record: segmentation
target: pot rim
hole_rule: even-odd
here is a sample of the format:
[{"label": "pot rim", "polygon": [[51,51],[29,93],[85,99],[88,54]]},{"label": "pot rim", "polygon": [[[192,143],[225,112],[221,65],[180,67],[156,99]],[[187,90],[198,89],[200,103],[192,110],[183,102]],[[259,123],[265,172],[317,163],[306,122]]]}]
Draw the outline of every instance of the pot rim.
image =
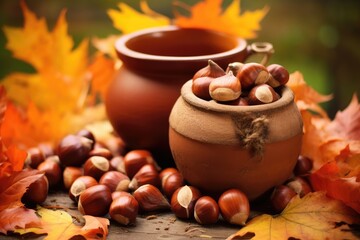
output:
[{"label": "pot rim", "polygon": [[236,106],[232,105],[220,104],[213,100],[208,101],[200,98],[193,94],[192,88],[192,84],[193,80],[191,79],[184,84],[181,89],[181,95],[185,101],[194,106],[201,109],[206,109],[206,111],[210,111],[224,113],[255,113],[271,111],[277,109],[284,107],[290,104],[294,101],[294,94],[290,88],[286,86],[282,86],[279,90],[280,90],[280,99],[274,102],[266,104],[245,106]]},{"label": "pot rim", "polygon": [[164,62],[162,61],[171,62],[193,62],[194,60],[199,61],[206,61],[209,59],[220,59],[231,56],[236,55],[245,50],[247,46],[247,42],[245,39],[237,37],[236,36],[221,32],[206,29],[194,28],[185,28],[191,30],[197,30],[233,38],[233,40],[237,42],[236,47],[226,51],[218,53],[198,56],[171,56],[157,55],[142,53],[131,49],[126,46],[128,41],[137,37],[142,36],[147,34],[156,33],[176,31],[180,30],[182,28],[175,26],[165,26],[159,27],[149,28],[137,31],[129,34],[125,34],[116,40],[115,45],[115,49],[118,55],[124,55],[129,58],[156,61]]}]

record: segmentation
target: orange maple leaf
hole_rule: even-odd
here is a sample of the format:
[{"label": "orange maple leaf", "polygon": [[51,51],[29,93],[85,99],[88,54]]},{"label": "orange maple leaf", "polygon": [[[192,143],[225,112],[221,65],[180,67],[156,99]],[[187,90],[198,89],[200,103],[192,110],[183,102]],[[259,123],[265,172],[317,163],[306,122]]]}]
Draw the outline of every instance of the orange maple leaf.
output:
[{"label": "orange maple leaf", "polygon": [[140,1],[140,7],[143,12],[142,14],[124,3],[119,3],[118,7],[120,11],[112,9],[108,10],[108,14],[112,20],[114,27],[120,30],[124,34],[130,33],[139,30],[147,28],[161,26],[165,26],[170,25],[170,20],[169,18],[154,11],[149,7],[146,1]]},{"label": "orange maple leaf", "polygon": [[254,218],[249,222],[239,231],[235,234],[230,236],[228,239],[243,239],[242,237],[255,240],[274,239],[355,239],[356,237],[348,225],[360,223],[360,216],[351,209],[347,207],[339,201],[326,197],[323,192],[310,193],[301,199],[297,196],[293,198],[281,214],[274,216],[264,214]]},{"label": "orange maple leaf", "polygon": [[[0,232],[5,234],[9,231],[13,231],[17,228],[24,228],[30,224],[33,225],[39,223],[39,220],[34,210],[26,209],[21,201],[22,197],[29,185],[41,177],[44,174],[40,174],[37,170],[24,170],[22,171],[17,171],[7,172],[7,174],[0,174],[0,200],[1,198],[0,207]],[[0,173],[4,173],[3,169],[1,169],[7,165],[0,163]]]},{"label": "orange maple leaf", "polygon": [[[226,32],[234,35],[248,39],[256,37],[256,31],[260,30],[260,22],[265,16],[269,10],[268,6],[262,9],[253,11],[246,11],[241,14],[240,4],[240,0],[233,0],[229,6],[223,11],[221,6],[222,4],[222,0],[204,0],[191,7],[186,6],[185,7],[190,13],[189,17],[181,15],[179,12],[175,12],[175,25],[185,28],[199,28],[210,29],[222,32]],[[178,2],[174,5],[183,6],[185,5]]]}]

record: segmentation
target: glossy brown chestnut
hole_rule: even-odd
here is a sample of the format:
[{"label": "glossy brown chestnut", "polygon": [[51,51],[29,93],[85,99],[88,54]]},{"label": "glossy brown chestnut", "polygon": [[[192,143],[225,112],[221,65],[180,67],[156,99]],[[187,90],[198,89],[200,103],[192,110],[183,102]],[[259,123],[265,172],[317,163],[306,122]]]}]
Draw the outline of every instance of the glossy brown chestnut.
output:
[{"label": "glossy brown chestnut", "polygon": [[65,167],[65,168],[63,171],[63,181],[65,189],[69,190],[71,186],[75,180],[79,177],[83,175],[83,169],[78,167],[77,167],[67,166],[69,167]]},{"label": "glossy brown chestnut", "polygon": [[81,166],[88,158],[89,153],[91,150],[93,146],[93,141],[85,137],[74,135],[66,135],[60,142],[57,147],[57,148],[56,152],[60,159],[61,164],[65,165],[66,166]]},{"label": "glossy brown chestnut", "polygon": [[61,182],[62,176],[62,171],[60,165],[58,161],[58,157],[56,156],[51,156],[53,157],[49,157],[39,164],[37,168],[39,171],[44,173],[48,180],[50,189],[52,187],[53,187],[57,185]]},{"label": "glossy brown chestnut", "polygon": [[107,149],[103,147],[99,147],[92,149],[89,153],[89,157],[96,156],[100,156],[105,158],[109,160],[110,160],[114,157],[113,156],[110,150]]},{"label": "glossy brown chestnut", "polygon": [[114,156],[114,157],[110,159],[110,166],[112,170],[115,170],[123,173],[126,174],[124,163],[124,160],[123,156]]},{"label": "glossy brown chestnut", "polygon": [[161,185],[162,185],[162,189],[166,197],[168,197],[168,199],[171,199],[173,193],[179,188],[185,185],[184,180],[182,176],[179,172],[174,172],[174,173],[166,175],[166,176],[162,178]]},{"label": "glossy brown chestnut", "polygon": [[109,160],[103,157],[98,156],[95,156],[91,157],[87,160],[86,161],[83,167],[84,169],[84,175],[91,176],[98,180],[100,179],[102,175],[110,169],[110,165]]},{"label": "glossy brown chestnut", "polygon": [[172,211],[178,218],[185,219],[193,218],[194,214],[194,208],[196,201],[200,198],[201,194],[199,190],[192,186],[188,186],[186,185],[176,190],[172,196],[171,201],[171,209]]},{"label": "glossy brown chestnut", "polygon": [[306,180],[301,177],[298,176],[293,178],[289,181],[288,181],[286,185],[292,189],[301,197],[302,197],[311,192],[312,192],[312,189],[310,185]]},{"label": "glossy brown chestnut", "polygon": [[90,139],[92,142],[92,146],[91,148],[93,149],[96,142],[96,139],[94,135],[90,130],[86,129],[82,129],[80,130],[75,134],[78,136],[84,137]]},{"label": "glossy brown chestnut", "polygon": [[160,180],[162,181],[163,178],[170,174],[175,173],[179,173],[179,171],[175,168],[171,167],[167,167],[169,168],[166,168],[160,171],[159,176]]},{"label": "glossy brown chestnut", "polygon": [[278,64],[272,64],[268,66],[267,67],[268,72],[269,70],[270,76],[269,81],[266,83],[268,84],[272,87],[275,88],[284,85],[288,82],[289,78],[289,73],[286,68]]},{"label": "glossy brown chestnut", "polygon": [[261,84],[256,86],[251,89],[248,95],[248,102],[250,105],[254,105],[265,104],[271,103],[278,100],[280,97],[274,90],[272,87],[266,84]]},{"label": "glossy brown chestnut", "polygon": [[276,187],[275,187],[270,199],[273,207],[276,212],[280,212],[284,210],[292,198],[298,194],[291,188],[285,185],[281,185]]},{"label": "glossy brown chestnut", "polygon": [[245,225],[250,213],[250,207],[248,199],[246,195],[241,191],[237,189],[231,189],[226,191],[222,194],[221,195],[218,200],[218,203],[222,217],[228,222],[232,224],[241,225]]},{"label": "glossy brown chestnut", "polygon": [[209,91],[211,98],[217,101],[222,102],[227,101],[231,101],[235,100],[240,97],[241,91],[241,86],[240,82],[238,78],[234,76],[232,71],[229,71],[226,75],[216,78],[210,83],[209,87]]},{"label": "glossy brown chestnut", "polygon": [[194,217],[195,219],[198,223],[203,225],[208,224],[213,224],[217,222],[219,218],[219,207],[217,203],[214,199],[209,196],[203,196],[198,199],[195,204],[194,209]]},{"label": "glossy brown chestnut", "polygon": [[99,184],[102,184],[108,186],[111,192],[118,191],[128,191],[130,180],[127,175],[117,171],[108,171],[102,175],[99,181]]},{"label": "glossy brown chestnut", "polygon": [[44,174],[41,177],[31,184],[29,186],[22,198],[22,201],[26,203],[40,204],[44,202],[46,199],[48,195],[49,185],[47,178]]},{"label": "glossy brown chestnut", "polygon": [[296,176],[300,176],[304,175],[309,174],[311,170],[313,167],[313,161],[309,158],[305,156],[301,155],[299,155],[294,169],[294,173]]},{"label": "glossy brown chestnut", "polygon": [[138,202],[141,209],[146,212],[153,211],[166,210],[170,209],[170,205],[166,198],[163,196],[159,189],[154,186],[150,184],[146,184],[139,187],[139,188],[134,191],[133,195]]},{"label": "glossy brown chestnut", "polygon": [[268,71],[265,66],[262,65],[257,63],[247,63],[242,66],[242,67],[240,71],[239,70],[236,76],[240,81],[242,89],[251,89],[253,86],[266,83],[269,79],[270,75]]},{"label": "glossy brown chestnut", "polygon": [[124,157],[124,163],[126,174],[131,178],[146,164],[155,164],[154,158],[150,152],[146,150],[132,150],[127,153]]},{"label": "glossy brown chestnut", "polygon": [[25,165],[29,166],[34,169],[36,169],[40,163],[42,163],[45,159],[45,157],[42,151],[37,147],[34,147],[27,150],[28,155],[26,160],[25,161]]},{"label": "glossy brown chestnut", "polygon": [[109,211],[110,205],[112,202],[112,198],[110,190],[107,186],[99,184],[88,188],[83,191],[80,195],[79,201],[78,204],[78,209],[81,214],[86,215],[98,216],[102,216],[108,213]]},{"label": "glossy brown chestnut", "polygon": [[69,190],[69,196],[73,201],[77,202],[81,193],[86,189],[92,186],[94,186],[98,184],[98,182],[93,177],[89,176],[81,176],[75,180],[71,186]]},{"label": "glossy brown chestnut", "polygon": [[128,225],[135,224],[138,213],[139,206],[137,201],[131,194],[124,192],[117,192],[119,193],[117,197],[113,200],[110,206],[109,213],[110,217],[114,220],[120,224],[127,226]]},{"label": "glossy brown chestnut", "polygon": [[153,164],[146,164],[137,172],[131,180],[129,184],[129,189],[131,190],[135,190],[139,187],[146,184],[151,184],[157,187],[160,186],[160,182],[159,175],[157,170]]}]

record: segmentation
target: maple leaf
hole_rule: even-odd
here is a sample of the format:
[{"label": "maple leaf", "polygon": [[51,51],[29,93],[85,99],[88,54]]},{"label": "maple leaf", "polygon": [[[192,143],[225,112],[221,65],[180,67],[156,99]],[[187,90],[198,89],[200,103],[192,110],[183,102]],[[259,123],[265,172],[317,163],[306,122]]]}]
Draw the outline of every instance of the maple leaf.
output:
[{"label": "maple leaf", "polygon": [[70,215],[64,211],[56,210],[55,211],[40,207],[38,207],[36,211],[39,215],[41,219],[41,223],[40,227],[33,228],[18,229],[13,231],[20,234],[33,233],[41,235],[43,234],[47,234],[46,239],[70,239],[75,236],[79,236],[80,235],[86,237],[86,239],[106,239],[108,232],[108,226],[110,223],[108,219],[98,217],[94,217],[85,215],[84,218],[86,222],[85,226],[81,226],[74,224],[71,215]]},{"label": "maple leaf", "polygon": [[[175,25],[185,28],[199,28],[210,29],[222,32],[226,32],[234,35],[248,39],[256,37],[256,31],[260,30],[260,22],[265,16],[270,9],[266,6],[262,9],[251,11],[245,11],[241,15],[240,0],[233,0],[229,6],[222,12],[222,0],[204,0],[191,7],[185,7],[190,13],[190,17],[184,16],[177,12],[175,12]],[[175,3],[180,6],[184,4]]]},{"label": "maple leaf", "polygon": [[4,164],[0,164],[0,173],[2,173],[0,176],[0,200],[1,198],[0,207],[0,232],[5,234],[9,231],[12,231],[16,228],[24,228],[30,224],[34,225],[39,223],[39,220],[34,210],[26,209],[21,201],[22,197],[29,185],[38,179],[43,175],[36,170],[18,171],[14,171],[9,174],[3,174],[4,172],[2,168],[7,166]]},{"label": "maple leaf", "polygon": [[108,14],[112,21],[115,28],[119,30],[124,34],[130,33],[139,30],[147,28],[161,26],[165,26],[170,25],[170,20],[169,18],[154,11],[149,7],[146,1],[140,1],[140,8],[143,12],[142,14],[124,3],[119,3],[118,7],[120,11],[112,9],[108,9]]},{"label": "maple leaf", "polygon": [[291,88],[295,95],[295,101],[300,111],[305,111],[310,110],[322,116],[322,117],[327,118],[327,112],[318,104],[320,103],[328,101],[332,99],[332,95],[321,95],[307,84],[304,79],[302,74],[298,71],[290,74],[290,77],[287,86]]},{"label": "maple leaf", "polygon": [[24,28],[19,28],[4,26],[4,31],[7,41],[6,47],[12,52],[14,57],[32,65],[36,72],[35,74],[19,73],[13,73],[5,77],[3,82],[8,92],[8,97],[12,100],[24,106],[31,100],[42,110],[55,109],[60,113],[77,110],[81,106],[83,99],[83,95],[87,93],[88,87],[88,82],[86,78],[87,56],[88,44],[87,40],[82,41],[78,47],[73,50],[74,45],[73,41],[67,33],[67,23],[65,17],[66,11],[62,11],[52,32],[48,31],[45,19],[38,19],[35,14],[28,9],[24,1],[20,1],[24,17]]},{"label": "maple leaf", "polygon": [[316,192],[308,194],[301,199],[297,196],[293,198],[281,214],[274,216],[264,214],[254,218],[244,227],[239,231],[227,239],[240,239],[244,236],[252,236],[252,239],[270,240],[281,239],[300,239],[304,240],[309,239],[356,239],[349,226],[351,224],[360,224],[360,216],[351,209],[344,205],[339,201],[329,198],[322,192]]},{"label": "maple leaf", "polygon": [[[360,213],[360,182],[356,180],[357,176],[348,177],[344,177],[339,166],[336,162],[337,161],[333,161],[328,163],[323,166],[318,170],[310,175],[310,180],[314,190],[321,191],[326,191],[327,195],[333,198],[338,199],[345,203],[347,205],[351,207],[359,213]],[[358,168],[360,165],[360,155],[357,156]]]}]

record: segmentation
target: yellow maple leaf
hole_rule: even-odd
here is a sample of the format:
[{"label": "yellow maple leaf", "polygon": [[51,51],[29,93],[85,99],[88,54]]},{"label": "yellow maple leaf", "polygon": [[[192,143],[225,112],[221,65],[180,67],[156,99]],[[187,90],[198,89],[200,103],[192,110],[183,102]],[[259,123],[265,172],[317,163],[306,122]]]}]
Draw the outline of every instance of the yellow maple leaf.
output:
[{"label": "yellow maple leaf", "polygon": [[108,14],[112,20],[114,27],[120,30],[124,34],[130,33],[139,30],[152,27],[162,26],[166,26],[170,24],[170,20],[169,18],[154,11],[149,7],[146,1],[140,1],[140,8],[144,13],[139,12],[133,8],[124,3],[119,3],[118,7],[120,11],[112,9],[108,9]]},{"label": "yellow maple leaf", "polygon": [[13,73],[5,77],[3,83],[10,99],[24,106],[31,100],[42,110],[55,109],[59,112],[75,111],[79,109],[82,105],[88,89],[89,83],[86,70],[87,66],[87,61],[88,41],[84,40],[76,49],[73,49],[74,45],[73,41],[67,33],[67,23],[65,17],[65,11],[62,11],[52,32],[48,31],[45,19],[41,18],[37,18],[35,14],[28,9],[24,1],[21,1],[21,6],[24,16],[24,28],[18,28],[5,26],[4,31],[7,41],[6,47],[12,52],[14,57],[28,63],[34,67],[36,73],[32,74],[20,73]]},{"label": "yellow maple leaf", "polygon": [[28,228],[15,230],[15,232],[21,234],[32,233],[41,235],[43,234],[47,234],[46,239],[71,239],[72,237],[80,235],[86,237],[86,239],[106,239],[108,232],[108,226],[110,223],[108,219],[104,218],[89,216],[85,215],[84,218],[86,222],[84,226],[81,226],[74,224],[72,217],[64,211],[57,210],[55,211],[40,207],[39,206],[36,212],[40,216],[41,222],[40,227],[32,228]]},{"label": "yellow maple leaf", "polygon": [[229,6],[222,12],[222,0],[204,0],[191,7],[185,7],[190,11],[190,16],[184,16],[177,12],[175,12],[175,25],[185,28],[199,28],[210,29],[222,32],[226,32],[241,37],[248,39],[255,38],[256,36],[256,31],[260,30],[260,22],[265,16],[270,9],[266,6],[262,9],[251,11],[245,11],[241,15],[240,0],[233,0]]},{"label": "yellow maple leaf", "polygon": [[300,239],[304,240],[316,239],[320,240],[325,239],[357,239],[349,226],[351,224],[360,224],[360,216],[354,211],[344,205],[339,201],[326,197],[325,193],[321,192],[315,192],[307,194],[302,200],[297,196],[293,198],[281,214],[274,217],[270,215],[264,214],[254,218],[248,224],[235,234],[231,235],[228,239],[239,239],[245,235],[252,238],[246,238],[255,240],[259,239],[264,240],[291,239]]}]

